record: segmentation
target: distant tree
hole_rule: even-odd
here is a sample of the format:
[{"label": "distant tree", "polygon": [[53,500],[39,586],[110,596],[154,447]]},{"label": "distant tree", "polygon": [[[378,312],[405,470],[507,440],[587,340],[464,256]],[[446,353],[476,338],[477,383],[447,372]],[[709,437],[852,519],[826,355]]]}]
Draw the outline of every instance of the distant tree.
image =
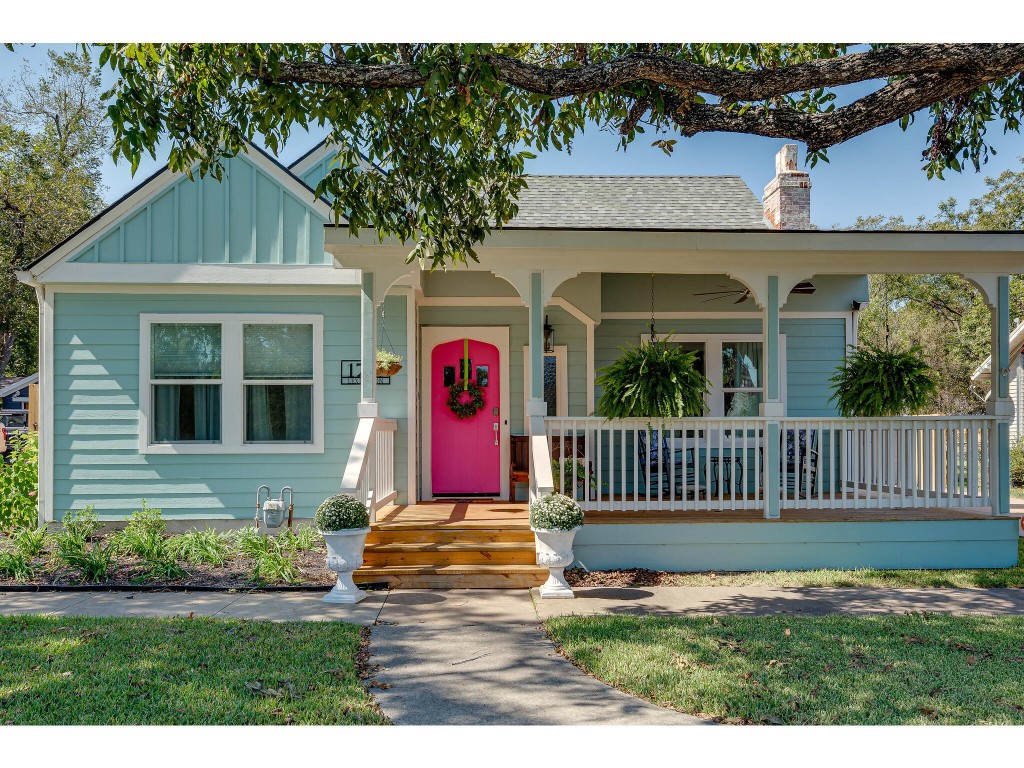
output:
[{"label": "distant tree", "polygon": [[[654,145],[671,154],[678,137],[720,131],[805,141],[812,166],[829,147],[895,121],[905,127],[922,113],[931,123],[923,160],[929,175],[985,162],[991,149],[989,126],[1018,132],[1024,105],[1024,44],[943,44],[913,45],[646,43],[586,44],[103,44],[99,59],[118,74],[110,109],[115,132],[114,152],[136,165],[166,137],[173,170],[222,174],[222,157],[244,151],[244,140],[259,136],[273,152],[285,143],[293,126],[326,125],[340,157],[317,190],[330,196],[353,230],[373,227],[380,238],[393,236],[411,244],[412,254],[438,265],[474,258],[474,247],[515,214],[525,161],[539,151],[568,149],[586,127],[595,125],[617,132],[623,148],[649,130]],[[848,104],[841,103],[842,85],[870,84],[872,91]],[[388,173],[366,172],[362,155]]]},{"label": "distant tree", "polygon": [[[990,312],[975,287],[958,275],[871,275],[870,302],[861,319],[861,337],[887,349],[920,346],[929,364],[937,374],[938,388],[931,405],[934,411],[944,413],[968,413],[983,410],[982,393],[972,386],[971,375],[977,366],[990,352]],[[950,198],[939,204],[937,214],[931,218],[922,216],[911,225],[900,217],[871,216],[859,218],[853,227],[861,229],[994,230],[1019,230],[1024,228],[1024,170],[1007,170],[997,177],[985,179],[987,191],[961,208],[956,199]],[[1024,276],[1010,276],[1011,324],[1024,318]]]},{"label": "distant tree", "polygon": [[0,374],[25,375],[37,367],[38,314],[34,290],[18,282],[14,272],[69,235],[98,211],[102,204],[101,163],[109,147],[109,127],[102,102],[99,76],[89,54],[83,51],[61,54],[50,51],[45,71],[39,74],[26,67],[11,82],[0,84],[0,297]]}]

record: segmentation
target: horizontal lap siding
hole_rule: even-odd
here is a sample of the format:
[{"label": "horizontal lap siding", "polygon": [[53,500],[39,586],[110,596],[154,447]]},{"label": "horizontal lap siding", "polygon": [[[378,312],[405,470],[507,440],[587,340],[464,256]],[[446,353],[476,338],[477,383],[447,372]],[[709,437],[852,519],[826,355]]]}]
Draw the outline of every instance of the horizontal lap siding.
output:
[{"label": "horizontal lap siding", "polygon": [[828,417],[837,415],[834,403],[830,403],[831,392],[829,379],[843,359],[846,345],[846,322],[844,318],[802,318],[780,320],[780,331],[786,335],[787,359],[787,415],[794,417]]},{"label": "horizontal lap siding", "polygon": [[[142,499],[168,516],[246,518],[253,516],[255,489],[265,482],[277,492],[286,483],[296,488],[296,515],[308,518],[325,496],[337,492],[354,433],[359,386],[340,386],[340,360],[359,358],[359,304],[357,296],[152,296],[57,294],[55,299],[54,424],[54,485],[56,518],[68,510],[93,505],[101,515],[121,516],[139,507]],[[139,454],[139,313],[213,312],[317,313],[324,315],[325,447],[324,454],[233,454],[147,455]],[[396,482],[404,489],[406,474],[406,371],[380,390],[384,415],[400,418],[400,431],[396,441]],[[388,332],[399,354],[405,354],[405,298],[399,297],[387,301]]]}]

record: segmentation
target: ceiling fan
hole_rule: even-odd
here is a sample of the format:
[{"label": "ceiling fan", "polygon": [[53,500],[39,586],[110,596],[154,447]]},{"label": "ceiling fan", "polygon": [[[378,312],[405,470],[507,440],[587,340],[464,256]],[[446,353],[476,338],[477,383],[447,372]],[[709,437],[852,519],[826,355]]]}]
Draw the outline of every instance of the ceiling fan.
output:
[{"label": "ceiling fan", "polygon": [[[715,291],[693,293],[694,296],[710,296],[700,302],[704,303],[733,296],[739,297],[732,303],[737,304],[743,303],[751,297],[751,292],[749,288],[738,288]],[[804,281],[797,284],[790,292],[790,294],[813,294],[817,288],[809,281]],[[719,286],[724,289],[726,286]]]}]

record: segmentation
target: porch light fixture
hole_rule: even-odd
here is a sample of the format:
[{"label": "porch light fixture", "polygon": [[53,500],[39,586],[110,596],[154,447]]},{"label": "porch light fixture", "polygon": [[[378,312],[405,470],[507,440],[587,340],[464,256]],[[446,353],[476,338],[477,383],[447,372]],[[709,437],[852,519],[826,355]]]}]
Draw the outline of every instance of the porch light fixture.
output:
[{"label": "porch light fixture", "polygon": [[554,329],[548,322],[548,317],[546,314],[543,329],[543,348],[545,353],[554,353]]}]

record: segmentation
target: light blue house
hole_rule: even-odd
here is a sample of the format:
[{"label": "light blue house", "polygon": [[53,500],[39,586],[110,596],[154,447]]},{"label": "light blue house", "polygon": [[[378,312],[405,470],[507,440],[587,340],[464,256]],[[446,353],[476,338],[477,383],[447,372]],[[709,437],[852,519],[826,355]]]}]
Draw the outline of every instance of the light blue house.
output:
[{"label": "light blue house", "polygon": [[[330,148],[321,145],[287,169],[256,148],[229,161],[223,182],[160,171],[19,275],[38,291],[41,316],[41,520],[59,520],[64,511],[91,506],[105,519],[121,519],[145,501],[173,521],[226,524],[252,519],[258,486],[294,487],[297,517],[310,517],[321,499],[341,489],[360,495],[375,515],[381,566],[437,572],[460,560],[431,561],[429,554],[460,545],[459,530],[524,528],[524,499],[559,487],[574,492],[589,520],[577,541],[577,560],[586,567],[654,567],[674,569],[1008,566],[1016,562],[1016,523],[1008,518],[1008,274],[1024,272],[1024,235],[1017,233],[811,231],[808,176],[796,170],[795,148],[783,148],[762,204],[737,177],[532,177],[519,202],[520,215],[478,248],[479,263],[435,273],[407,261],[410,246],[334,225],[329,205],[312,191],[333,160]],[[988,416],[848,420],[835,417],[827,381],[857,334],[857,312],[867,299],[869,273],[938,272],[967,275],[991,306],[997,385]],[[712,385],[705,418],[668,422],[608,421],[595,414],[595,372],[615,359],[620,347],[647,339],[653,330],[697,351]],[[463,575],[529,568],[518,552],[503,560],[490,552],[480,564],[465,560]],[[417,527],[448,530],[445,540],[387,539],[389,527]],[[380,347],[403,357],[403,369],[389,377],[371,376]]]}]

